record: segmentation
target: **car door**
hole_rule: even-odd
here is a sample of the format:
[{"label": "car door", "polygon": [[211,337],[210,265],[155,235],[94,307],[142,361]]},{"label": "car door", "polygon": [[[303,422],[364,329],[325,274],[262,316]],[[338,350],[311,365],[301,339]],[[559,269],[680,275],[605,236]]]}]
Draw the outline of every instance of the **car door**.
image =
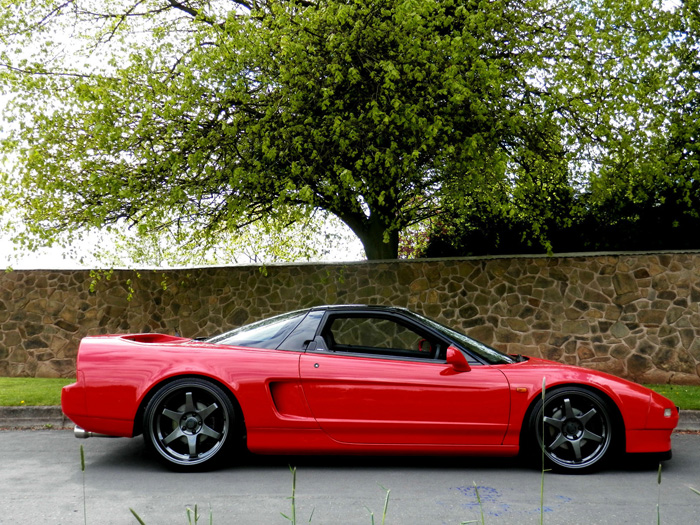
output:
[{"label": "car door", "polygon": [[448,343],[428,330],[400,317],[372,312],[336,312],[327,315],[320,337],[300,359],[300,373],[303,390],[312,413],[323,430],[337,441],[349,443],[425,445],[499,445],[502,441],[509,421],[510,403],[508,383],[502,371],[487,365],[474,365],[467,371],[458,371],[445,360]]}]

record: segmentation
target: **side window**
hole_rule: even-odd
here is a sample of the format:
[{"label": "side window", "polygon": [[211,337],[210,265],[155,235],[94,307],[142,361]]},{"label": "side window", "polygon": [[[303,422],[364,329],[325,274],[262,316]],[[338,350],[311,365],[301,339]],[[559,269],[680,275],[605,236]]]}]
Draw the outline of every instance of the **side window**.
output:
[{"label": "side window", "polygon": [[208,339],[207,342],[225,345],[276,349],[299,324],[307,313],[306,311],[297,311],[263,320]]},{"label": "side window", "polygon": [[330,351],[334,351],[386,356],[432,359],[438,358],[441,346],[435,338],[419,333],[413,328],[400,323],[392,319],[368,316],[337,316],[328,322],[324,330],[323,336]]}]

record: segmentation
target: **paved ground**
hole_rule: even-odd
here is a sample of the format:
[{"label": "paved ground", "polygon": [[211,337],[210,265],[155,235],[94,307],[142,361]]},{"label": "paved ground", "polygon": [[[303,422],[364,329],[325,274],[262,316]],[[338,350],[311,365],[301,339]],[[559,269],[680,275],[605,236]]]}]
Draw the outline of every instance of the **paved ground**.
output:
[{"label": "paved ground", "polygon": [[[128,508],[135,508],[147,524],[187,523],[186,508],[198,504],[206,524],[210,508],[216,524],[248,524],[289,523],[280,514],[290,512],[291,464],[298,467],[297,520],[314,524],[365,524],[380,523],[385,494],[381,486],[391,490],[387,524],[460,523],[481,518],[473,483],[477,484],[487,523],[540,523],[539,498],[540,475],[517,459],[431,458],[245,457],[234,466],[210,473],[180,474],[170,472],[145,453],[142,439],[104,439],[76,440],[69,429],[72,425],[57,407],[0,407],[0,513],[0,523],[71,524],[85,523],[84,511],[90,524],[136,524]],[[694,523],[700,500],[688,487],[700,488],[700,411],[682,411],[678,431],[673,437],[674,458],[664,463],[662,486],[657,483],[656,464],[636,464],[629,459],[616,468],[585,476],[545,475],[545,521],[549,523],[598,524],[656,523],[656,503],[661,502],[662,523]],[[85,485],[80,467],[79,446],[83,445],[86,459]]]},{"label": "paved ground", "polygon": [[[297,466],[297,522],[314,524],[370,525],[372,511],[375,523],[380,523],[385,494],[381,486],[391,490],[386,525],[456,525],[469,520],[481,521],[474,483],[478,487],[486,524],[539,524],[541,473],[516,459],[376,457],[243,457],[237,464],[213,472],[184,474],[168,471],[144,451],[143,439],[75,439],[70,430],[0,430],[0,524],[64,525],[81,524],[117,525],[137,523],[129,510],[133,507],[148,525],[187,523],[186,508],[197,504],[204,516],[199,523],[207,523],[210,508],[214,524],[269,525],[289,523],[280,513],[290,513],[292,480],[289,465]],[[674,459],[664,462],[661,486],[657,482],[657,464],[649,462],[639,463],[629,461],[599,473],[587,475],[562,475],[546,473],[544,483],[545,523],[575,525],[632,525],[657,523],[657,503],[663,524],[696,524],[700,500],[688,487],[700,488],[700,433],[678,433],[673,435]],[[84,445],[85,471],[81,472],[80,445]]]}]

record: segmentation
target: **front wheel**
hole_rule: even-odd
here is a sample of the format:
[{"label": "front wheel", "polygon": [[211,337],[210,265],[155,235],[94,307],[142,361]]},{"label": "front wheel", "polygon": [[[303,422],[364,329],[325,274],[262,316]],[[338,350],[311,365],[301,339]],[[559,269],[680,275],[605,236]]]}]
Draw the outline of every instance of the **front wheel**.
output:
[{"label": "front wheel", "polygon": [[535,406],[529,422],[529,432],[534,436],[539,452],[544,446],[544,455],[549,466],[556,470],[574,472],[587,472],[601,467],[610,456],[616,436],[613,412],[610,408],[609,403],[596,393],[579,387],[569,387],[547,393],[544,403],[540,400]]},{"label": "front wheel", "polygon": [[229,397],[217,386],[209,381],[194,378],[177,380],[162,387],[153,397],[148,404],[144,415],[144,438],[148,447],[158,453],[160,458],[170,466],[182,470],[193,470],[199,468],[214,466],[223,455],[224,451],[233,440],[232,431],[234,427],[233,420],[235,412]]}]

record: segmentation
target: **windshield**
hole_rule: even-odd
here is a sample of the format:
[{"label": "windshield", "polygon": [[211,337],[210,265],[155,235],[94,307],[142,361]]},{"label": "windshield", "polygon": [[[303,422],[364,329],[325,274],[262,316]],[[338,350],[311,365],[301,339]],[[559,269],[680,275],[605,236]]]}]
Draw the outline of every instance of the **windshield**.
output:
[{"label": "windshield", "polygon": [[435,330],[441,333],[445,336],[490,364],[509,364],[517,362],[514,358],[467,336],[451,328],[430,319],[406,310],[406,312],[420,320]]},{"label": "windshield", "polygon": [[204,340],[209,343],[237,346],[276,349],[301,321],[309,310],[302,310],[289,313],[277,316],[250,324],[214,337]]}]

